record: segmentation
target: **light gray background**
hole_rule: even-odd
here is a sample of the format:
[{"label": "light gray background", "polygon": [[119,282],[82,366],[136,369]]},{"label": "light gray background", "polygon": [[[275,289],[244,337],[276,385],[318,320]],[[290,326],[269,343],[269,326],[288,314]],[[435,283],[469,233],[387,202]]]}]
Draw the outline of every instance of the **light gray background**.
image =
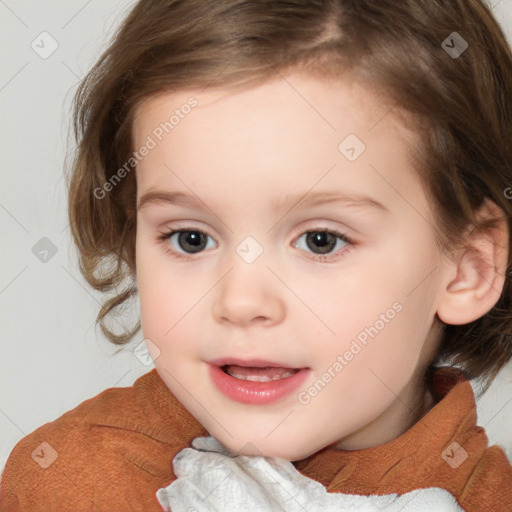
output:
[{"label": "light gray background", "polygon": [[[142,333],[118,355],[112,355],[116,347],[107,342],[94,323],[102,295],[89,288],[79,273],[74,248],[71,243],[66,209],[67,201],[63,171],[66,155],[72,153],[74,146],[70,131],[71,100],[78,83],[99,56],[124,13],[134,4],[134,0],[111,1],[89,0],[0,0],[0,126],[1,184],[0,188],[1,264],[0,284],[1,344],[0,363],[0,469],[4,466],[7,456],[18,441],[44,423],[52,421],[85,400],[110,387],[129,386],[140,376],[154,368],[141,362],[132,352],[143,338]],[[512,428],[512,365],[509,365],[478,404],[480,425],[485,427],[492,442],[505,445],[512,460],[512,439],[505,437]],[[512,42],[512,0],[494,1],[496,14]],[[30,47],[33,41],[42,46],[40,34],[45,31],[58,42],[58,49],[45,60]],[[43,263],[33,252],[33,247],[45,236],[57,247],[56,254]],[[49,48],[50,40],[45,38],[45,49]]]}]

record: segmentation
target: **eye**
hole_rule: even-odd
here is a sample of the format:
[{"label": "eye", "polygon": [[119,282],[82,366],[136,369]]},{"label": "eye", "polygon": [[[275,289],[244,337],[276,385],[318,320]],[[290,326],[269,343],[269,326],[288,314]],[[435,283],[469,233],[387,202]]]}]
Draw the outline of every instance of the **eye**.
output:
[{"label": "eye", "polygon": [[[355,245],[355,243],[348,237],[344,234],[330,229],[321,229],[317,230],[312,230],[304,232],[299,236],[299,240],[305,236],[305,248],[312,250],[315,254],[314,261],[327,261],[337,257],[331,255],[333,254],[341,252],[340,256],[344,256],[350,249],[345,247]],[[299,247],[299,242],[297,242],[294,247],[303,248],[303,247]]]},{"label": "eye", "polygon": [[[166,248],[173,255],[186,258],[189,255],[198,253],[207,248],[207,238],[210,236],[201,231],[194,229],[176,229],[161,233],[157,239],[163,242],[169,240],[176,248],[172,249]],[[180,252],[179,248],[182,248],[184,252]]]}]

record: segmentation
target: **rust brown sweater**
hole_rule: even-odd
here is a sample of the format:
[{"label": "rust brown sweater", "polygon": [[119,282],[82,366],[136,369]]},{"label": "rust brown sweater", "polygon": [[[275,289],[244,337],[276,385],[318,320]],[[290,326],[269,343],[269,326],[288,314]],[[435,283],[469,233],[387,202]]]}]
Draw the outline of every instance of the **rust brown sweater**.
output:
[{"label": "rust brown sweater", "polygon": [[[25,511],[52,511],[71,512],[94,511],[125,512],[129,511],[162,512],[154,493],[158,488],[168,486],[175,478],[172,469],[172,458],[196,436],[209,434],[172,394],[155,369],[140,377],[131,387],[109,388],[53,421],[43,425],[17,443],[9,456],[3,474],[0,498],[0,510],[4,512]],[[437,403],[420,421],[398,438],[377,447],[353,451],[339,451],[329,447],[293,464],[301,473],[324,484],[330,492],[365,495],[374,494],[404,493],[418,488],[441,487],[452,493],[464,509],[470,512],[512,512],[512,468],[501,447],[489,446],[484,430],[476,425],[476,406],[471,385],[457,372],[448,370],[437,371],[434,392]]]}]

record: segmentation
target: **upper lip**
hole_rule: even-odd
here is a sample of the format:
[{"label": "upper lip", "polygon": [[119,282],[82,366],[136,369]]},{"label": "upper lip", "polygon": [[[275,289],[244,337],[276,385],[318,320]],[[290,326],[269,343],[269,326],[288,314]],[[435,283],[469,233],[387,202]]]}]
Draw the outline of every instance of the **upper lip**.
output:
[{"label": "upper lip", "polygon": [[220,358],[208,361],[211,364],[221,367],[227,365],[234,365],[250,367],[269,367],[290,368],[292,369],[303,368],[298,366],[297,367],[291,366],[286,363],[271,361],[260,359],[243,359],[232,357],[227,357],[223,358]]}]

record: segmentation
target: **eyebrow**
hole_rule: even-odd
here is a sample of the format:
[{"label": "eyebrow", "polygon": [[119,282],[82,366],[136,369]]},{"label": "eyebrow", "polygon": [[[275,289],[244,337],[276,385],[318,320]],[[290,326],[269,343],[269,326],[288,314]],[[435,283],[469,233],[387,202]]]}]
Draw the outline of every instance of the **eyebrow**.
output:
[{"label": "eyebrow", "polygon": [[[283,209],[288,210],[292,208],[300,202],[302,206],[316,206],[321,204],[340,203],[350,206],[366,207],[384,212],[390,213],[389,209],[379,202],[367,195],[327,192],[317,192],[315,193],[308,193],[301,195],[295,195],[287,194],[274,198],[271,204],[271,208],[273,212]],[[192,195],[181,192],[171,192],[159,190],[150,190],[142,195],[137,206],[137,211],[150,205],[169,204],[178,205],[188,207],[198,207],[207,206],[200,199]]]}]

